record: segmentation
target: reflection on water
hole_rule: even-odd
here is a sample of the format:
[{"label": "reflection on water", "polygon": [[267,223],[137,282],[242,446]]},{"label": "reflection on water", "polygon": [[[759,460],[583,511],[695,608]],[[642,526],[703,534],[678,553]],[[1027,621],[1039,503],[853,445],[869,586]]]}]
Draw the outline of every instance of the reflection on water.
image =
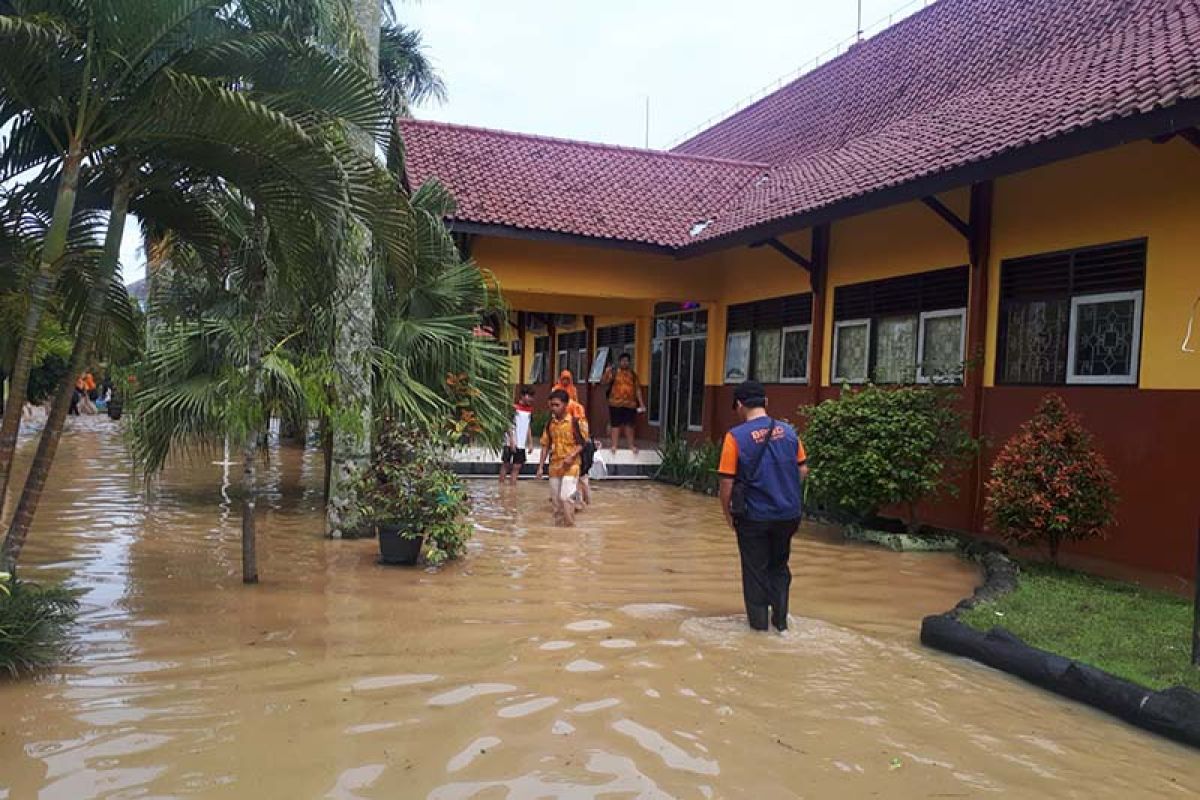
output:
[{"label": "reflection on water", "polygon": [[796,545],[792,628],[784,635],[752,633],[741,618],[736,547],[712,500],[646,483],[603,484],[574,531],[551,528],[544,486],[531,483],[500,490],[491,481],[475,484],[477,534],[466,559],[437,573],[377,566],[374,542],[328,542],[320,538],[320,457],[316,452],[274,451],[263,475],[269,491],[260,506],[261,586],[240,584],[236,473],[221,453],[200,453],[148,485],[130,475],[117,433],[106,420],[82,418],[66,437],[27,554],[27,577],[68,577],[85,592],[77,659],[54,674],[0,687],[0,798],[185,797],[481,798],[964,797],[1003,792],[1012,797],[1181,797],[1200,792],[1200,761],[1195,754],[974,665],[922,650],[915,639],[920,616],[950,606],[973,586],[975,572],[949,555],[904,555],[838,543],[820,530],[806,529]]}]

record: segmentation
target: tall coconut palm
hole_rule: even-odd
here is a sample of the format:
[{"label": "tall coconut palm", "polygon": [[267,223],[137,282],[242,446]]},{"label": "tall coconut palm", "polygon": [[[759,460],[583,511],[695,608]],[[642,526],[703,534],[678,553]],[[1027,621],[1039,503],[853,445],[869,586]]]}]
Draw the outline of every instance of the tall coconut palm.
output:
[{"label": "tall coconut palm", "polygon": [[[358,218],[346,219],[345,246],[338,255],[336,269],[334,363],[339,374],[336,388],[339,404],[346,412],[331,422],[329,485],[326,513],[326,532],[332,539],[356,534],[360,526],[355,501],[354,487],[370,456],[373,415],[370,364],[365,355],[370,351],[375,318],[372,290],[372,233]],[[375,73],[378,68],[382,11],[381,0],[352,0],[353,16],[364,62]],[[363,159],[374,159],[374,143],[367,137],[359,135],[354,140]]]},{"label": "tall coconut palm", "polygon": [[429,101],[444,101],[447,93],[445,83],[427,56],[420,31],[390,20],[382,27],[379,57],[379,77],[385,103],[392,117],[409,116],[411,107]]}]

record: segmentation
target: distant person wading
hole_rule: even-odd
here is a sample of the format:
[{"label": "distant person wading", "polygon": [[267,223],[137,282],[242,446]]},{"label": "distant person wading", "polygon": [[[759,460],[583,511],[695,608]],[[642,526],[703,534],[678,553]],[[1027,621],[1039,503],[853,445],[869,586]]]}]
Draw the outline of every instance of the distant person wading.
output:
[{"label": "distant person wading", "polygon": [[767,399],[764,387],[756,381],[747,381],[736,387],[734,406],[743,422],[728,432],[724,441],[719,466],[721,503],[728,524],[736,531],[741,562],[744,601],[750,626],[757,630],[768,630],[768,620],[781,632],[788,627],[788,604],[791,580],[789,564],[791,540],[798,528],[801,516],[801,480],[807,476],[806,455],[802,442],[790,424],[772,419],[767,412]]}]

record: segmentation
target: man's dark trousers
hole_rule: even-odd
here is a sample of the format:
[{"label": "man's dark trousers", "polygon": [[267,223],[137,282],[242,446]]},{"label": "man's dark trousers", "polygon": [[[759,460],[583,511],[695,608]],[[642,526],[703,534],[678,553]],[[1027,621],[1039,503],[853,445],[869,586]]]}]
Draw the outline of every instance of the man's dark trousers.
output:
[{"label": "man's dark trousers", "polygon": [[735,524],[741,561],[744,600],[750,626],[757,630],[768,630],[768,607],[771,607],[770,620],[779,631],[787,628],[789,591],[792,577],[789,567],[791,541],[799,526],[799,519],[764,521],[738,519]]}]

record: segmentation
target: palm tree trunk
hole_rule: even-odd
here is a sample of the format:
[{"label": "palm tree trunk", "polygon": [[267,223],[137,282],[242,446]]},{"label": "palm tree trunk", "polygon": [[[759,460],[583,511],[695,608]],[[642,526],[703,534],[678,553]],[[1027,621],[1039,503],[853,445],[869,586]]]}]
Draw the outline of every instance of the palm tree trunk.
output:
[{"label": "palm tree trunk", "polygon": [[8,407],[17,409],[17,413],[5,414],[0,425],[0,517],[2,517],[19,430],[21,412],[26,401],[29,377],[41,328],[42,318],[51,292],[54,276],[65,250],[76,202],[80,172],[83,158],[82,149],[78,142],[73,142],[64,162],[51,223],[44,242],[38,271],[31,282],[28,293],[28,304],[22,335],[11,375]]},{"label": "palm tree trunk", "polygon": [[[248,407],[258,410],[263,408],[262,398],[263,388],[262,363],[261,310],[265,301],[264,292],[266,284],[266,248],[267,228],[261,209],[256,209],[254,236],[256,251],[250,258],[251,273],[248,277],[247,304],[253,311],[250,329],[251,340],[248,347],[247,370],[247,386],[250,394]],[[243,444],[242,555],[243,584],[256,584],[259,580],[257,561],[256,524],[257,482],[257,461],[259,454],[261,432],[259,423],[260,415],[254,413],[252,422],[248,426]]]},{"label": "palm tree trunk", "polygon": [[76,377],[83,369],[104,312],[109,287],[118,262],[133,184],[131,176],[127,174],[119,178],[113,194],[112,206],[102,254],[89,293],[87,305],[76,337],[68,370],[60,381],[19,501],[4,542],[2,562],[10,570],[16,565],[26,540],[59,443],[74,389]]},{"label": "palm tree trunk", "polygon": [[[373,344],[374,313],[370,230],[359,220],[350,216],[345,245],[350,250],[339,259],[337,274],[337,293],[334,352],[338,373],[338,402],[347,412],[332,419],[332,456],[326,526],[328,536],[338,538],[355,535],[359,527],[354,484],[365,467],[370,455],[372,421],[372,391],[370,367],[364,356]],[[380,0],[354,0],[355,21],[367,46],[367,68],[377,75],[382,12]],[[370,136],[360,131],[354,137],[355,144],[367,158],[374,158],[374,144]]]},{"label": "palm tree trunk", "polygon": [[243,584],[255,584],[259,581],[257,562],[256,539],[256,522],[255,518],[256,508],[257,484],[256,464],[258,455],[258,441],[257,430],[252,430],[247,433],[243,448],[242,538],[241,539]]}]

